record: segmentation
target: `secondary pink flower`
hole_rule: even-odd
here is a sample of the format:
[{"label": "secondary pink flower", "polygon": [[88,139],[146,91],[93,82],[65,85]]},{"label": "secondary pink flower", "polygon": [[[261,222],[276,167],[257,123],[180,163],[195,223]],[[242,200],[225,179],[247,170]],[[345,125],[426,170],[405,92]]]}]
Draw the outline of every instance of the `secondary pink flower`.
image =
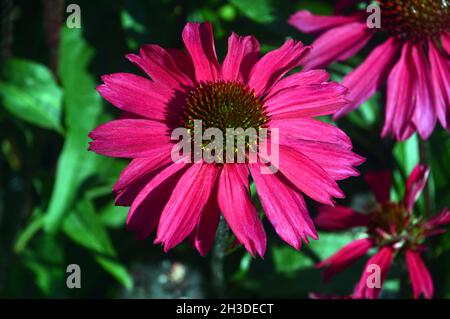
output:
[{"label": "secondary pink flower", "polygon": [[[117,205],[131,206],[127,221],[129,228],[137,231],[140,238],[145,238],[157,229],[156,243],[163,243],[165,252],[189,237],[202,256],[211,248],[221,212],[239,242],[252,254],[265,255],[266,235],[258,213],[249,195],[249,177],[253,179],[266,215],[280,237],[297,249],[309,238],[318,238],[304,200],[304,194],[321,203],[333,204],[333,197],[343,198],[343,193],[335,182],[358,173],[352,166],[362,163],[362,158],[353,153],[350,139],[338,128],[318,121],[313,117],[331,114],[346,105],[345,88],[338,84],[327,82],[328,74],[320,69],[285,76],[288,71],[299,66],[310,49],[297,42],[288,39],[282,47],[260,57],[259,42],[252,36],[241,37],[233,33],[228,40],[228,53],[221,65],[216,56],[212,28],[209,23],[187,23],[182,36],[187,52],[175,49],[164,49],[156,45],[143,45],[138,55],[131,54],[126,57],[139,66],[150,78],[120,72],[102,77],[104,84],[97,89],[104,98],[126,113],[122,118],[99,126],[89,135],[93,139],[90,149],[100,154],[115,157],[132,158],[131,162],[121,175],[113,190]],[[243,164],[174,163],[170,157],[175,141],[171,141],[171,132],[178,127],[191,128],[194,119],[203,121],[203,128],[279,128],[279,165],[277,174],[260,174],[261,163]]]},{"label": "secondary pink flower", "polygon": [[353,241],[330,257],[317,264],[317,268],[324,268],[324,276],[325,280],[348,267],[361,257],[367,254],[371,248],[376,248],[377,252],[368,260],[362,276],[353,293],[353,298],[378,298],[381,289],[367,287],[367,277],[372,274],[368,265],[376,264],[380,267],[381,275],[381,283],[385,280],[395,255],[401,253],[405,256],[413,291],[414,298],[418,298],[421,294],[424,298],[433,298],[433,285],[431,277],[420,256],[421,252],[425,249],[424,242],[427,237],[443,233],[445,229],[440,227],[450,223],[450,211],[447,209],[426,221],[414,218],[412,212],[415,204],[427,181],[429,170],[425,165],[417,165],[407,180],[405,193],[403,199],[400,203],[395,203],[390,200],[390,189],[391,185],[390,172],[371,172],[366,175],[366,181],[373,191],[377,200],[377,206],[367,214],[356,212],[349,208],[340,206],[332,207],[321,207],[315,221],[318,227],[325,230],[334,231],[346,230],[356,227],[366,227],[367,237]]},{"label": "secondary pink flower", "polygon": [[344,7],[359,2],[369,3],[366,1],[341,1],[336,10],[337,14],[333,16],[314,15],[307,11],[300,11],[290,17],[289,23],[303,32],[321,34],[313,43],[311,53],[305,60],[305,70],[328,66],[331,62],[347,60],[358,52],[379,32],[387,40],[375,48],[368,56],[364,62],[346,76],[341,83],[349,89],[348,98],[353,102],[333,115],[336,119],[353,110],[373,95],[387,80],[387,97],[385,123],[382,132],[383,137],[392,134],[397,140],[406,140],[416,131],[425,140],[431,135],[438,118],[444,129],[450,130],[450,2],[446,0],[426,0],[422,1],[408,0],[381,0],[377,1],[381,9],[381,28],[369,28],[367,24],[368,13],[364,11],[356,11],[350,16],[339,15]]}]

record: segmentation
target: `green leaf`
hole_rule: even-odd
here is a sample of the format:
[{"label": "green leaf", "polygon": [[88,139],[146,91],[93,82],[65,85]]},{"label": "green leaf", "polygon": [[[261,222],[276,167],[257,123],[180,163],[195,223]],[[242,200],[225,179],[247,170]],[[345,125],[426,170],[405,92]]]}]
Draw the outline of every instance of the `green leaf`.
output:
[{"label": "green leaf", "polygon": [[79,187],[84,180],[95,172],[95,168],[100,160],[98,156],[87,151],[88,141],[88,134],[98,122],[98,118],[101,111],[101,102],[99,96],[95,90],[95,83],[87,71],[88,64],[92,57],[93,51],[86,43],[82,36],[80,29],[65,29],[62,33],[60,52],[59,71],[62,84],[65,94],[64,102],[66,117],[67,133],[65,143],[57,167],[56,179],[45,221],[45,230],[52,232],[57,230],[64,216],[71,208]]},{"label": "green leaf", "polygon": [[35,209],[33,213],[31,222],[30,222],[26,227],[19,235],[14,246],[14,251],[17,253],[21,253],[26,247],[31,238],[42,228],[44,221],[44,216],[40,210],[39,209]]},{"label": "green leaf", "polygon": [[379,110],[378,104],[379,94],[377,94],[362,104],[355,110],[348,114],[348,119],[356,125],[364,129],[366,129],[374,126],[379,118],[378,114]]},{"label": "green leaf", "polygon": [[24,265],[34,273],[35,277],[35,282],[44,294],[49,295],[58,287],[61,287],[65,282],[63,277],[65,269],[64,264],[64,252],[58,241],[51,235],[45,234],[41,236],[38,236],[33,243],[33,247],[25,250],[22,256]]},{"label": "green leaf", "polygon": [[62,132],[61,121],[62,91],[58,86],[50,70],[43,65],[30,61],[19,59],[11,59],[6,62],[2,71],[2,81],[0,81],[0,95],[3,100],[3,104],[8,111],[20,119],[41,127],[56,130]]},{"label": "green leaf", "polygon": [[283,273],[287,275],[291,275],[295,272],[303,269],[310,268],[314,265],[313,260],[308,256],[303,253],[296,250],[289,246],[276,246],[272,248],[273,259],[274,257],[275,270],[280,273]]},{"label": "green leaf", "polygon": [[120,283],[127,289],[130,290],[133,288],[133,280],[126,267],[118,262],[108,258],[97,256],[96,261],[109,273]]},{"label": "green leaf", "polygon": [[63,225],[63,230],[66,235],[75,242],[84,247],[96,253],[108,256],[115,256],[116,253],[106,230],[99,216],[95,211],[93,204],[87,201],[83,201],[77,205],[76,209],[65,218]]},{"label": "green leaf", "polygon": [[244,279],[247,274],[248,274],[252,260],[252,256],[247,252],[245,252],[241,259],[239,266],[239,269],[233,274],[232,279],[234,281],[238,282]]},{"label": "green leaf", "polygon": [[109,202],[104,209],[100,211],[100,219],[102,220],[103,224],[107,226],[107,227],[116,228],[123,227],[125,224],[127,216],[128,209],[127,207],[115,206],[113,202]]},{"label": "green leaf", "polygon": [[393,172],[393,189],[391,190],[392,200],[399,201],[403,195],[405,186],[405,182],[407,178],[414,168],[420,161],[419,146],[419,141],[416,133],[407,140],[403,142],[397,142],[393,149],[393,154],[398,166],[399,170]]},{"label": "green leaf", "polygon": [[314,240],[310,242],[309,247],[321,260],[325,259],[329,257],[335,253],[344,246],[357,238],[356,234],[351,232],[337,233],[331,233],[319,232],[319,240]]},{"label": "green leaf", "polygon": [[420,159],[419,148],[419,141],[416,133],[407,140],[403,142],[397,142],[393,150],[394,156],[404,176],[408,176],[415,166],[419,163]]},{"label": "green leaf", "polygon": [[273,14],[273,8],[268,0],[230,0],[230,3],[237,7],[243,14],[252,20],[259,23],[269,23],[273,22],[275,18]]},{"label": "green leaf", "polygon": [[312,0],[314,1],[309,0],[311,1],[297,1],[298,4],[297,7],[298,10],[308,10],[314,13],[314,14],[323,15],[332,15],[333,13],[333,6],[331,3],[324,1]]},{"label": "green leaf", "polygon": [[448,132],[445,130],[437,130],[427,142],[429,147],[428,159],[430,159],[431,171],[429,182],[430,192],[430,196],[434,204],[435,212],[436,213],[445,207],[448,207],[448,203],[450,203],[450,187],[448,187],[449,183],[450,169],[450,140],[448,137]]},{"label": "green leaf", "polygon": [[136,20],[130,13],[122,9],[121,14],[121,23],[122,27],[125,31],[126,37],[126,41],[128,45],[128,46],[131,50],[135,51],[139,49],[139,43],[129,34],[132,33],[144,34],[146,30],[144,25],[143,25]]},{"label": "green leaf", "polygon": [[122,11],[121,12],[121,23],[123,28],[127,30],[131,30],[138,33],[142,33],[145,32],[145,27],[133,18],[133,16],[128,12],[124,10]]},{"label": "green leaf", "polygon": [[79,203],[75,210],[65,218],[63,226],[63,231],[70,239],[94,253],[94,257],[97,262],[121,284],[128,289],[132,288],[133,282],[131,277],[126,268],[116,260],[116,252],[110,239],[109,235],[101,218],[95,211],[95,206],[90,202],[85,200]]}]

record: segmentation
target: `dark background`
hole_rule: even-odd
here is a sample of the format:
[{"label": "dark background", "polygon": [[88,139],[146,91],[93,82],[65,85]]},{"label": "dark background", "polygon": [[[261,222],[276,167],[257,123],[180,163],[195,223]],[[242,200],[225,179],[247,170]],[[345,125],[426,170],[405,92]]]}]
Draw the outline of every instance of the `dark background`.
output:
[{"label": "dark background", "polygon": [[[140,72],[123,57],[127,53],[137,51],[141,44],[154,43],[166,47],[182,47],[181,33],[186,21],[209,21],[213,24],[219,60],[226,54],[227,38],[233,30],[241,35],[253,34],[258,38],[264,52],[280,46],[288,36],[310,44],[314,37],[301,34],[287,24],[287,18],[301,8],[328,15],[332,12],[333,1],[218,0],[194,1],[130,1],[69,1],[81,7],[81,29],[65,28],[67,1],[20,1],[2,0],[2,53],[0,91],[0,297],[158,297],[215,297],[211,288],[210,256],[202,257],[188,244],[183,244],[167,254],[152,244],[153,237],[143,241],[136,241],[134,234],[125,230],[126,208],[114,207],[111,188],[127,161],[107,158],[88,152],[88,132],[97,125],[118,116],[117,110],[99,97],[95,89],[101,75],[116,72]],[[276,297],[307,298],[310,292],[350,294],[362,271],[364,259],[324,285],[314,263],[330,255],[349,241],[360,236],[359,232],[335,233],[320,233],[320,240],[304,246],[297,252],[278,238],[269,224],[264,222],[269,235],[267,253],[264,259],[253,259],[242,247],[230,252],[225,260],[226,295],[232,297]],[[362,173],[375,169],[388,168],[393,170],[394,178],[393,197],[401,199],[405,179],[420,157],[432,166],[429,186],[433,215],[450,203],[450,143],[447,132],[438,127],[428,143],[420,143],[416,136],[403,143],[380,139],[379,135],[384,115],[384,94],[379,94],[338,123],[354,142],[356,152],[368,159],[360,168]],[[433,239],[425,256],[436,286],[435,297],[450,298],[450,234]],[[362,209],[374,201],[360,176],[339,183],[348,197],[339,203]],[[404,264],[400,260],[391,270],[382,296],[390,298],[411,297],[411,289],[405,275]],[[350,61],[329,66],[333,79],[338,81],[357,64],[376,43],[376,40]],[[81,267],[81,289],[67,289],[66,284],[66,266],[73,263]],[[418,205],[420,213],[424,213],[425,205],[422,197]],[[309,201],[310,212],[315,213],[316,205]]]}]

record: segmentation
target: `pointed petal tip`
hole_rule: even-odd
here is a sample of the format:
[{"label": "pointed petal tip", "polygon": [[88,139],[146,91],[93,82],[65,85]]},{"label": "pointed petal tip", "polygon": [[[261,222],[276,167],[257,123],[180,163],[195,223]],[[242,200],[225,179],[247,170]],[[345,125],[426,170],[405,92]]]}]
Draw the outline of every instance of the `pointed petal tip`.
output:
[{"label": "pointed petal tip", "polygon": [[106,85],[109,80],[113,77],[113,74],[103,74],[105,75],[101,75],[100,78],[102,82]]},{"label": "pointed petal tip", "polygon": [[101,94],[103,93],[101,92],[104,92],[107,88],[106,84],[101,84],[96,86],[96,91]]},{"label": "pointed petal tip", "polygon": [[129,53],[125,55],[125,58],[130,62],[134,64],[138,65],[138,63],[141,59],[142,58],[138,55],[133,53]]}]

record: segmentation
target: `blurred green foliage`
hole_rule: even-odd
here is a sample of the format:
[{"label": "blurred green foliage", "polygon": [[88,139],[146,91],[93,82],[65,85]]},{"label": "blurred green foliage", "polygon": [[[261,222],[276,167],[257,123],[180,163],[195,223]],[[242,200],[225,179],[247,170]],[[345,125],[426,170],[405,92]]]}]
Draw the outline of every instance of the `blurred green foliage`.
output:
[{"label": "blurred green foliage", "polygon": [[[95,90],[100,75],[116,72],[139,72],[123,58],[126,53],[136,51],[143,43],[156,43],[164,47],[181,47],[181,30],[187,21],[211,21],[214,26],[217,50],[220,58],[225,55],[228,35],[232,32],[255,35],[261,43],[263,52],[279,46],[288,36],[310,44],[314,37],[300,34],[286,23],[288,16],[301,8],[327,14],[332,12],[333,1],[217,0],[189,1],[168,0],[70,1],[81,6],[82,29],[68,29],[61,26],[57,75],[50,70],[50,49],[46,41],[42,2],[14,1],[13,55],[1,64],[0,87],[0,297],[141,297],[210,296],[208,257],[202,258],[187,243],[166,254],[149,239],[139,242],[125,228],[126,208],[114,206],[111,188],[127,162],[99,156],[87,151],[89,130],[117,116],[118,112],[101,98]],[[226,276],[230,297],[307,297],[310,292],[349,294],[360,275],[363,260],[324,286],[319,272],[313,268],[316,262],[330,255],[361,233],[321,233],[319,241],[304,244],[300,253],[280,241],[265,220],[269,248],[265,260],[253,259],[241,247],[226,257]],[[394,173],[393,197],[401,198],[405,181],[412,168],[420,159],[418,138],[414,137],[403,143],[379,139],[383,116],[383,95],[379,94],[337,124],[353,139],[356,151],[368,159],[360,168],[362,173],[375,169],[392,169]],[[447,132],[438,127],[426,146],[427,156],[431,165],[430,192],[434,214],[450,203],[450,142]],[[435,280],[437,297],[450,297],[450,234],[434,240],[426,257]],[[348,197],[340,203],[348,205],[366,204],[373,200],[362,178],[352,178],[340,183]],[[384,293],[388,297],[410,297],[409,289],[404,290],[398,282],[399,270],[394,267]],[[82,270],[82,289],[66,288],[66,266],[72,263],[79,264]],[[332,78],[338,81],[363,59],[364,52],[347,62],[331,65]],[[181,264],[191,275],[188,287],[179,283],[173,273],[181,274]],[[315,203],[307,202],[311,212],[316,212]],[[421,198],[420,210],[426,207]]]}]

